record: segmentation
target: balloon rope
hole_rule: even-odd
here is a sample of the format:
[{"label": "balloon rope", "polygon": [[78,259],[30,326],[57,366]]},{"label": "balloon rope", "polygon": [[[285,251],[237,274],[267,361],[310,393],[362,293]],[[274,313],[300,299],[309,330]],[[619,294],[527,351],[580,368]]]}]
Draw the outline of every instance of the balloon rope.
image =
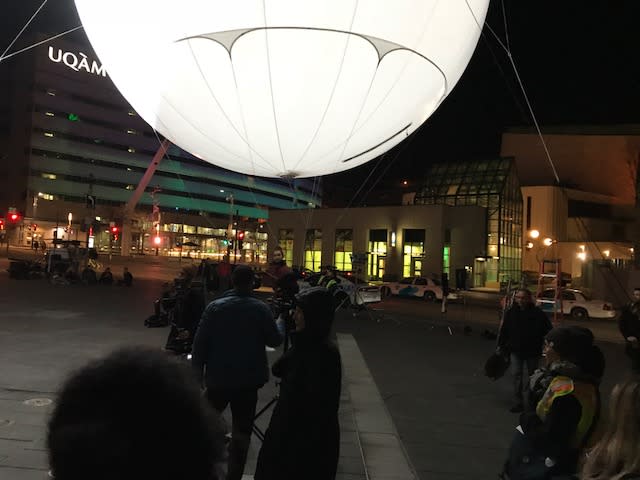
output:
[{"label": "balloon rope", "polygon": [[81,25],[61,33],[38,42],[34,44],[12,53],[4,56],[0,57],[0,62],[4,61],[12,57],[37,47],[52,40],[59,38],[66,35],[83,28],[83,26]]},{"label": "balloon rope", "polygon": [[284,158],[278,125],[278,121],[276,112],[273,85],[269,45],[266,8],[266,0],[263,0],[263,13],[264,21],[265,43],[267,59],[267,63],[269,78],[269,85],[271,97],[272,112],[277,141],[283,168],[283,174],[288,174]]},{"label": "balloon rope", "polygon": [[504,0],[501,0],[501,3],[503,18],[504,27],[506,44],[508,49],[510,50],[509,32],[508,27],[507,17],[505,5]]},{"label": "balloon rope", "polygon": [[[344,48],[337,75],[335,81],[325,108],[317,127],[312,137],[297,163],[293,166],[292,171],[295,171],[306,155],[315,141],[326,118],[326,116],[331,105],[337,89],[338,83],[342,74],[345,61],[350,42],[351,35],[346,35],[346,39]],[[349,28],[349,32],[353,29],[359,4],[359,0],[356,0]]]},{"label": "balloon rope", "polygon": [[[509,48],[503,43],[499,37],[485,20],[484,25],[494,37],[505,52],[509,60],[521,90],[531,117],[538,135],[540,139],[549,164],[551,168],[557,184],[560,185],[560,179],[550,153],[546,142],[543,136],[536,116],[531,104],[512,54]],[[471,7],[469,4],[468,0],[464,0],[479,30],[481,35],[485,35],[483,29]]]},{"label": "balloon rope", "polygon": [[363,189],[386,155],[386,151],[384,154],[380,156],[376,164],[364,181],[362,182],[360,186],[351,199],[347,205],[336,218],[335,226],[337,226],[351,206],[358,195]]},{"label": "balloon rope", "polygon": [[4,58],[6,54],[15,43],[37,15],[40,11],[46,4],[48,0],[44,0],[40,6],[23,27],[13,40],[7,47],[0,56],[0,60]]}]

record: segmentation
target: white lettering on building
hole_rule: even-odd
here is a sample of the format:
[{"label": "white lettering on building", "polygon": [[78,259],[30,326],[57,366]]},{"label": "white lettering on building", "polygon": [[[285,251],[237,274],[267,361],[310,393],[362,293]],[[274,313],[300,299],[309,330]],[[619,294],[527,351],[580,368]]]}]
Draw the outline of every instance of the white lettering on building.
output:
[{"label": "white lettering on building", "polygon": [[69,68],[77,72],[82,71],[92,74],[105,77],[107,76],[106,68],[95,60],[89,60],[86,54],[78,51],[78,54],[71,52],[64,52],[59,47],[56,51],[53,46],[49,46],[49,59],[53,62],[58,63],[62,63]]}]

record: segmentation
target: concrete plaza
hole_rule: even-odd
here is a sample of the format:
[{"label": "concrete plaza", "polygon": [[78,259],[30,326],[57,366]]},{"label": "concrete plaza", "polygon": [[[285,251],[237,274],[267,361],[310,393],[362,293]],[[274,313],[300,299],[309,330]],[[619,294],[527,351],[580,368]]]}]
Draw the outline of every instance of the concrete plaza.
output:
[{"label": "concrete plaza", "polygon": [[[437,306],[408,301],[404,303],[389,301],[364,312],[341,311],[336,322],[337,341],[343,357],[345,379],[340,414],[342,437],[339,478],[343,480],[369,479],[494,479],[499,470],[518,417],[509,413],[510,385],[508,377],[495,383],[486,379],[481,370],[494,345],[478,334],[486,327],[495,326],[495,310],[451,306],[448,317],[442,318]],[[69,371],[117,347],[127,344],[162,346],[168,330],[144,328],[143,321],[150,313],[161,283],[174,277],[179,265],[151,259],[128,262],[136,280],[132,288],[115,287],[53,286],[42,280],[17,281],[8,279],[6,259],[0,259],[0,464],[0,479],[46,479],[47,461],[44,442],[47,416],[55,400],[55,392]],[[628,367],[620,343],[602,343],[608,362],[602,396],[607,397],[613,384],[627,373]],[[590,322],[599,337],[616,340],[615,325]],[[272,381],[260,393],[260,405],[270,400],[276,392]],[[254,439],[246,473],[252,474],[259,442]],[[115,275],[121,274],[122,262],[112,264]],[[268,414],[261,418],[259,424],[266,427]],[[465,336],[463,325],[473,326]]]}]

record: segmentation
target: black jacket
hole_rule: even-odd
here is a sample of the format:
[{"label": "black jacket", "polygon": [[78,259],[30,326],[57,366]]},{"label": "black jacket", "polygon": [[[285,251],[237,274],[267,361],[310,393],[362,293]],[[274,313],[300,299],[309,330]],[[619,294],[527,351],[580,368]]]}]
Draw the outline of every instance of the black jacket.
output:
[{"label": "black jacket", "polygon": [[305,330],[296,336],[293,348],[286,352],[272,367],[273,374],[281,378],[280,396],[272,415],[258,459],[254,479],[259,480],[330,480],[335,479],[339,455],[340,435],[338,416],[341,388],[341,359],[338,349],[328,338],[328,331],[321,326],[315,327],[317,318],[310,318],[305,310]]},{"label": "black jacket", "polygon": [[640,306],[632,303],[625,306],[621,311],[618,322],[619,329],[626,341],[626,337],[634,336],[640,339]]},{"label": "black jacket", "polygon": [[514,353],[524,358],[537,357],[541,355],[545,335],[552,329],[552,325],[545,313],[533,304],[529,304],[522,310],[518,305],[514,305],[506,312],[504,320],[499,336],[499,346],[507,349],[510,353]]},{"label": "black jacket", "polygon": [[192,365],[198,379],[201,383],[204,375],[207,388],[260,388],[268,381],[269,375],[265,345],[276,348],[282,341],[282,337],[278,331],[271,312],[267,305],[250,294],[231,290],[206,306],[194,339]]}]

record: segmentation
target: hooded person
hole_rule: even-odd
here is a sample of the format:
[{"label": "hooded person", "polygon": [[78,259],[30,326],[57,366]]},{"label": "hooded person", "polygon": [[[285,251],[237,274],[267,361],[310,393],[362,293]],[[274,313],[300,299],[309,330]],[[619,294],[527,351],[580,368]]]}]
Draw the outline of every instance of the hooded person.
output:
[{"label": "hooded person", "polygon": [[536,371],[531,379],[531,399],[535,410],[524,412],[520,417],[520,424],[511,446],[503,477],[514,480],[519,479],[541,480],[558,476],[575,474],[580,453],[586,446],[598,422],[600,407],[600,400],[598,386],[604,370],[604,358],[599,348],[593,344],[594,338],[589,328],[573,327],[556,327],[545,336],[544,351],[544,367]]},{"label": "hooded person", "polygon": [[279,398],[272,415],[258,459],[254,479],[265,480],[276,478],[283,479],[331,480],[335,478],[339,454],[340,434],[338,416],[341,388],[341,361],[339,351],[329,337],[334,317],[333,297],[325,287],[313,287],[296,295],[296,307],[294,318],[296,326],[294,346],[275,362],[271,372],[281,379]]}]

